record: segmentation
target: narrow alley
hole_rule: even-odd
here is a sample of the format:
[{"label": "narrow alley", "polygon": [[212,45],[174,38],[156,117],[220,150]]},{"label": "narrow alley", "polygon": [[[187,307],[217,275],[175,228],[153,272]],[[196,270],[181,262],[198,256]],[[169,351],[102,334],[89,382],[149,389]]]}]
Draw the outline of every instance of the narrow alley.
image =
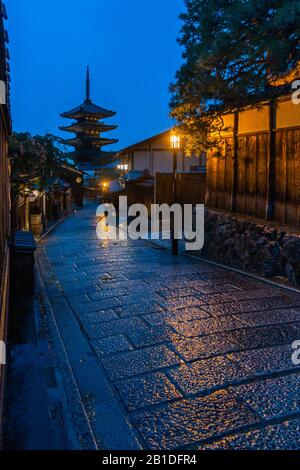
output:
[{"label": "narrow alley", "polygon": [[69,217],[39,245],[38,254],[39,276],[37,296],[40,308],[37,317],[40,354],[45,374],[51,420],[54,430],[60,428],[68,448],[97,449],[237,449],[253,448],[268,449],[298,446],[300,435],[300,367],[292,364],[292,343],[300,338],[300,296],[185,256],[174,257],[166,250],[146,241],[100,242],[96,236],[96,204],[90,202],[81,210]]}]

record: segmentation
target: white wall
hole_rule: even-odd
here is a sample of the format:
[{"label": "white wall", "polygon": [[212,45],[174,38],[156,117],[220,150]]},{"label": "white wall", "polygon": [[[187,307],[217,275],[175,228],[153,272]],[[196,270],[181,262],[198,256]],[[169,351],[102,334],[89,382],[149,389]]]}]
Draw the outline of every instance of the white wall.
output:
[{"label": "white wall", "polygon": [[[157,149],[151,150],[135,150],[133,153],[133,170],[144,171],[146,168],[154,177],[156,173],[169,173],[173,171],[173,159],[172,152],[167,150]],[[185,157],[184,167],[184,171],[189,171],[192,166],[199,166],[199,157]],[[182,172],[183,170],[182,154],[183,153],[179,152],[177,165],[178,171]]]},{"label": "white wall", "polygon": [[147,159],[147,151],[136,151],[134,152],[133,165],[133,169],[136,170],[143,171],[146,169],[150,170]]},{"label": "white wall", "polygon": [[[173,154],[171,150],[169,150],[170,142],[170,133],[166,132],[141,143],[132,149],[133,163],[133,169],[140,171],[147,169],[154,177],[156,173],[169,173],[173,171]],[[178,158],[177,167],[179,172],[186,171],[190,171],[190,166],[199,166],[199,158],[195,157],[185,157],[184,165],[183,162],[182,152],[178,151]]]}]

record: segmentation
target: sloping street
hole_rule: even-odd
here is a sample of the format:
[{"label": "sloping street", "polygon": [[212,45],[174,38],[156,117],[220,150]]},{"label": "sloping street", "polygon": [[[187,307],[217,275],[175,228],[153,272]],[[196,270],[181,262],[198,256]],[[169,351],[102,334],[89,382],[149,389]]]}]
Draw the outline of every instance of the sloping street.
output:
[{"label": "sloping street", "polygon": [[96,236],[96,204],[90,202],[80,211],[70,216],[38,246],[38,263],[41,276],[38,294],[40,305],[39,332],[41,344],[47,343],[50,364],[45,364],[52,420],[57,419],[57,408],[52,404],[59,400],[68,411],[60,415],[60,426],[65,430],[69,448],[104,449],[207,449],[234,448],[279,449],[299,447],[300,431],[300,368],[292,364],[292,342],[300,338],[300,296],[182,255],[176,258],[168,251],[146,241],[100,242]]}]

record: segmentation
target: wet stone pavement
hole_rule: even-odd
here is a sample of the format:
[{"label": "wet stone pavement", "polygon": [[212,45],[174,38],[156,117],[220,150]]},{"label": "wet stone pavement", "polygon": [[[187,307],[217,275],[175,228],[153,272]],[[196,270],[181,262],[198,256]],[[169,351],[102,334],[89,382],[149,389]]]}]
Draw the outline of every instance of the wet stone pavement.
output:
[{"label": "wet stone pavement", "polygon": [[145,241],[100,242],[96,237],[96,205],[89,203],[84,209],[69,217],[39,245],[38,258],[40,271],[49,305],[43,320],[53,325],[45,328],[54,358],[54,369],[60,371],[62,379],[59,386],[64,390],[69,415],[62,424],[73,437],[70,441],[77,448],[131,449],[300,449],[300,368],[293,365],[291,343],[300,338],[300,296],[185,256],[174,257],[166,250]]}]

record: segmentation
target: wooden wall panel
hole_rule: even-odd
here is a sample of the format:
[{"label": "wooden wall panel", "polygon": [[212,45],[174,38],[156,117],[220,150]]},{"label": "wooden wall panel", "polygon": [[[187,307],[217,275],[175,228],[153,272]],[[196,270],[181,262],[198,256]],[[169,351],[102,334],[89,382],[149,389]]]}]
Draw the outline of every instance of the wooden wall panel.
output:
[{"label": "wooden wall panel", "polygon": [[[236,211],[243,214],[261,217],[265,216],[266,197],[267,189],[267,165],[268,137],[267,133],[266,134],[252,135],[239,136],[237,167],[237,182],[236,205]],[[232,186],[232,164],[228,154],[227,165],[225,171],[225,186],[224,193],[227,194]],[[230,199],[225,197],[224,209],[230,210]]]},{"label": "wooden wall panel", "polygon": [[206,174],[196,173],[179,173],[177,176],[178,200],[179,204],[205,204],[206,186]]},{"label": "wooden wall panel", "polygon": [[290,130],[286,132],[286,164],[287,168],[286,183],[286,223],[291,225],[295,225],[299,226],[299,206],[300,202],[299,198],[300,184],[300,170],[299,147],[299,131]]},{"label": "wooden wall panel", "polygon": [[267,160],[268,154],[269,138],[268,134],[259,134],[257,137],[257,155],[256,178],[256,216],[264,219],[266,212],[267,190],[267,183],[268,179],[267,170]]},{"label": "wooden wall panel", "polygon": [[227,138],[225,144],[225,158],[226,156],[225,165],[225,174],[224,176],[225,180],[224,189],[225,193],[224,204],[224,209],[229,210],[231,210],[231,197],[232,193],[233,171],[233,138],[231,137],[232,138]]},{"label": "wooden wall panel", "polygon": [[287,179],[286,166],[287,161],[286,158],[286,131],[276,132],[276,148],[275,171],[275,181],[274,190],[275,194],[274,209],[274,219],[281,223],[286,224],[286,177]]},{"label": "wooden wall panel", "polygon": [[225,205],[225,175],[226,157],[224,156],[219,156],[216,160],[216,167],[217,165],[216,174],[216,201],[217,207],[223,209]]},{"label": "wooden wall panel", "polygon": [[246,144],[245,137],[239,137],[238,142],[238,148],[237,171],[237,181],[236,208],[237,212],[245,213],[245,200],[246,186],[245,182],[246,176],[246,167],[245,156],[246,152],[245,148]]},{"label": "wooden wall panel", "polygon": [[245,137],[245,214],[256,216],[256,179],[257,157],[257,135],[253,135]]},{"label": "wooden wall panel", "polygon": [[300,129],[279,130],[276,134],[276,153],[275,176],[275,189],[274,220],[281,223],[293,226],[300,226]]},{"label": "wooden wall panel", "polygon": [[217,207],[216,186],[217,188],[217,157],[213,155],[210,155],[208,162],[207,171],[209,176],[208,189],[208,200],[207,205],[213,207]]},{"label": "wooden wall panel", "polygon": [[211,152],[211,153],[207,161],[207,194],[206,205],[222,209],[230,210],[231,206],[232,177],[233,165],[233,137],[228,137],[225,139],[223,152],[222,155]]},{"label": "wooden wall panel", "polygon": [[[206,188],[206,175],[199,173],[177,173],[177,202],[181,204],[205,204]],[[165,204],[173,205],[173,187],[172,183],[174,175],[165,173],[156,173],[155,196],[155,204]]]}]

